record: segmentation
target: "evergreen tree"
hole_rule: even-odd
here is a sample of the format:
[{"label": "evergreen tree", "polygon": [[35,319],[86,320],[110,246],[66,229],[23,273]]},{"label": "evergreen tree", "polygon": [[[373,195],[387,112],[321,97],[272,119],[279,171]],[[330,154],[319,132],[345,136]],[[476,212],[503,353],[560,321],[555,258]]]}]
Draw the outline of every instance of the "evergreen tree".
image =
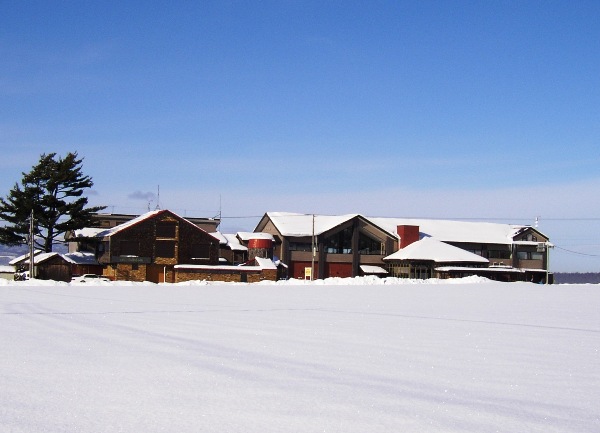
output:
[{"label": "evergreen tree", "polygon": [[28,243],[31,217],[33,210],[34,224],[34,236],[36,247],[46,252],[50,252],[59,237],[68,231],[79,229],[90,225],[92,214],[106,208],[102,206],[85,208],[89,200],[83,194],[84,189],[93,187],[92,179],[81,172],[81,165],[83,158],[79,159],[77,152],[69,153],[63,158],[57,157],[56,153],[42,154],[38,163],[29,173],[22,173],[21,186],[17,182],[6,198],[0,198],[0,218],[8,224],[0,228],[0,243],[13,246]]}]

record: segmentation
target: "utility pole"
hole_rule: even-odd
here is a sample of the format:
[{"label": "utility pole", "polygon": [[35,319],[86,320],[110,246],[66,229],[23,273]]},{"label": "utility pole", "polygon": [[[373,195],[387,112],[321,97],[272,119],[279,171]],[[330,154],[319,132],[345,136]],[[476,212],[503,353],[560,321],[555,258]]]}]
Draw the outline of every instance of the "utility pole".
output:
[{"label": "utility pole", "polygon": [[546,241],[545,243],[546,253],[546,284],[549,284],[549,276],[550,270],[549,272],[550,266],[550,251],[551,245],[550,243]]},{"label": "utility pole", "polygon": [[34,278],[34,250],[35,246],[34,239],[34,212],[32,208],[30,218],[29,241],[29,277],[30,279]]},{"label": "utility pole", "polygon": [[315,234],[315,216],[316,215],[312,214],[312,234],[311,238],[312,250],[311,273],[311,282],[314,278],[314,267],[316,251]]}]

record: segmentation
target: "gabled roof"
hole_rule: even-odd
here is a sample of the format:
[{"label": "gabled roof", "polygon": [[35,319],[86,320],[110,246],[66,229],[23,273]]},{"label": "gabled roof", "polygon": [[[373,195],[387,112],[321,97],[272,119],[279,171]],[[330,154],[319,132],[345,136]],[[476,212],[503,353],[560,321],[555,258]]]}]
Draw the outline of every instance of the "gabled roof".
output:
[{"label": "gabled roof", "polygon": [[226,234],[219,232],[214,232],[209,234],[213,235],[212,236],[219,240],[221,246],[226,246],[233,251],[247,251],[247,247],[241,244],[239,239],[237,235],[231,234]]},{"label": "gabled roof", "polygon": [[[14,258],[9,261],[9,265],[13,266],[23,262],[24,262],[26,259],[28,264],[29,253],[27,253],[20,256]],[[34,257],[36,257],[40,255],[38,254],[42,254],[42,250],[35,250],[34,253]]]},{"label": "gabled roof", "polygon": [[[34,264],[40,264],[56,256],[61,256],[59,253],[55,252],[47,252],[49,253],[44,253],[34,254]],[[25,256],[27,257],[23,262],[23,264],[30,264],[29,255]]]},{"label": "gabled roof", "polygon": [[135,225],[161,214],[166,213],[188,224],[198,230],[200,230],[210,235],[217,240],[220,240],[214,236],[210,234],[185,218],[180,216],[169,210],[158,210],[150,211],[133,219],[108,229],[88,228],[74,231],[74,237],[98,238],[100,239],[112,236]]},{"label": "gabled roof", "polygon": [[349,214],[336,216],[304,214],[283,212],[267,212],[262,220],[266,217],[270,219],[282,236],[291,237],[303,237],[323,234],[355,218],[361,218],[367,222],[375,225],[393,237],[396,229],[391,232],[384,227],[378,225],[370,219],[358,214]]},{"label": "gabled roof", "polygon": [[96,234],[96,237],[109,237],[124,230],[133,226],[149,219],[161,213],[167,212],[171,213],[170,211],[162,210],[154,210],[141,215],[135,218],[124,223],[118,225],[109,229],[104,230]]},{"label": "gabled roof", "polygon": [[411,244],[404,248],[384,258],[383,261],[398,260],[429,260],[438,263],[455,263],[459,262],[478,263],[489,263],[489,260],[480,256],[437,240],[432,238],[425,238]]},{"label": "gabled roof", "polygon": [[329,216],[281,212],[268,212],[266,215],[277,229],[282,236],[297,237],[302,237],[306,236],[319,235],[356,217],[359,214],[352,214],[337,216]]},{"label": "gabled roof", "polygon": [[445,242],[478,243],[508,245],[513,243],[513,240],[516,235],[531,227],[529,226],[482,222],[421,219],[390,218],[376,217],[369,220],[391,232],[396,233],[397,226],[404,225],[419,226],[420,238],[427,237],[432,237],[438,240]]},{"label": "gabled roof", "polygon": [[[314,215],[314,234],[319,235],[349,221],[354,218],[359,217],[398,239],[397,227],[401,225],[408,225],[419,226],[420,238],[431,237],[444,242],[493,244],[508,245],[513,243],[516,236],[528,230],[534,230],[544,237],[547,237],[532,226],[482,222],[404,218],[378,217],[366,217],[359,214],[347,214],[338,216]],[[304,237],[313,235],[313,215],[284,212],[267,212],[254,230],[261,230],[266,218],[270,219],[273,224],[283,236],[296,237]]]},{"label": "gabled roof", "polygon": [[82,252],[74,252],[70,253],[62,254],[63,258],[70,263],[80,265],[98,265],[98,262],[94,253]]}]

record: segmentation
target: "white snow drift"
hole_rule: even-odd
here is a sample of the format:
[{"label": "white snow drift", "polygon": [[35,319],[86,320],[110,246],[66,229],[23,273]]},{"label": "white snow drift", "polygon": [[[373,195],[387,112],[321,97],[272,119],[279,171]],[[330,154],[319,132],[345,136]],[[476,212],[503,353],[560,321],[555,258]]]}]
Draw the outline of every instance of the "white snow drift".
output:
[{"label": "white snow drift", "polygon": [[524,283],[495,283],[476,278],[451,283],[433,280],[419,284],[398,280],[356,279],[306,283],[294,280],[285,284],[196,284],[168,285],[113,283],[92,286],[31,281],[0,285],[0,432],[382,432],[600,432],[600,287],[592,285],[543,286]]}]

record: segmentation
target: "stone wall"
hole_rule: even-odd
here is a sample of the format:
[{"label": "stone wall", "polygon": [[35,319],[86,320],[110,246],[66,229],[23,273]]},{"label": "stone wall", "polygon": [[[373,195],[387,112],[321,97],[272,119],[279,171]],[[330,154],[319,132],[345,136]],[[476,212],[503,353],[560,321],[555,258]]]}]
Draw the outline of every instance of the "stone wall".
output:
[{"label": "stone wall", "polygon": [[260,271],[233,271],[211,270],[204,269],[200,270],[183,268],[185,269],[176,269],[176,273],[175,282],[196,281],[194,280],[205,281],[238,282],[247,282],[252,283],[267,280],[276,281],[277,277],[277,270],[268,269]]},{"label": "stone wall", "polygon": [[146,274],[147,270],[145,264],[138,264],[120,263],[107,266],[103,269],[102,275],[114,281],[116,280],[140,282],[146,281]]}]

